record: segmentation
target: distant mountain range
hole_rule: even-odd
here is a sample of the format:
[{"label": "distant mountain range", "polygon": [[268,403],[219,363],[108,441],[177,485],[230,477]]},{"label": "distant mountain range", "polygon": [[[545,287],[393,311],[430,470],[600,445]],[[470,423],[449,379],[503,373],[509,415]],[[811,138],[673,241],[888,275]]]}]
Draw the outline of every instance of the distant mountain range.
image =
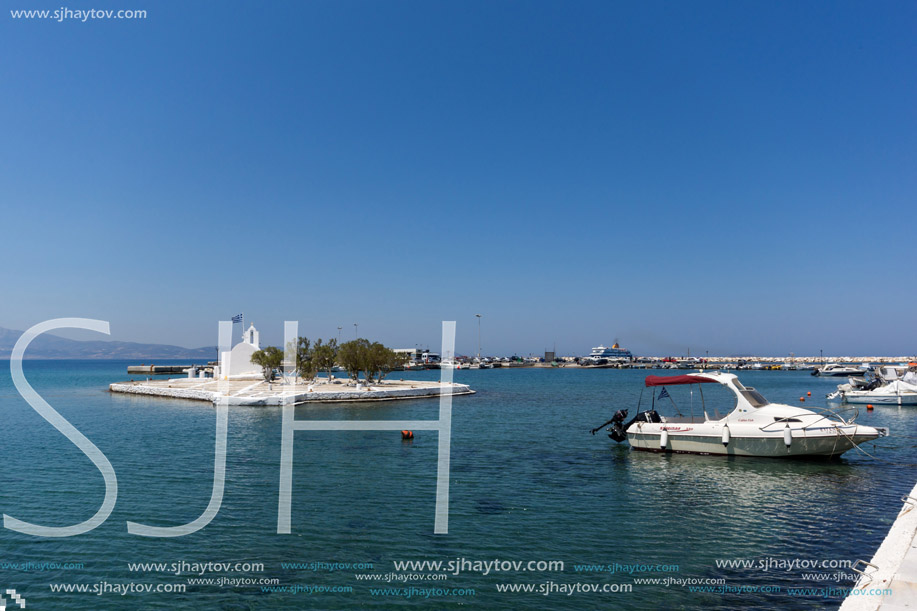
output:
[{"label": "distant mountain range", "polygon": [[[50,334],[43,334],[34,339],[26,351],[25,358],[30,359],[188,359],[200,362],[216,360],[217,356],[216,347],[211,347],[191,349],[178,346],[158,344],[146,344],[133,342],[92,340],[88,341],[71,340]],[[0,359],[9,359],[14,345],[23,332],[0,327]]]}]

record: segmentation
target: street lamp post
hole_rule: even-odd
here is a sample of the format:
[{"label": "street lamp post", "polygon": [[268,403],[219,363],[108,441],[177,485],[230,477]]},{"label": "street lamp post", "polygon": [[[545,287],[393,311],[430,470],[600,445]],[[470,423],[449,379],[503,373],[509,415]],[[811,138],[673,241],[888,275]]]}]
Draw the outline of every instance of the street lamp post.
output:
[{"label": "street lamp post", "polygon": [[341,336],[342,326],[339,326],[337,327],[338,331],[338,344],[342,343],[341,342]]},{"label": "street lamp post", "polygon": [[479,327],[479,347],[477,355],[479,363],[480,363],[481,359],[481,321],[482,315],[480,314],[475,314],[476,318],[478,319]]},{"label": "street lamp post", "polygon": [[358,323],[354,323],[355,331],[355,339],[358,339]]}]

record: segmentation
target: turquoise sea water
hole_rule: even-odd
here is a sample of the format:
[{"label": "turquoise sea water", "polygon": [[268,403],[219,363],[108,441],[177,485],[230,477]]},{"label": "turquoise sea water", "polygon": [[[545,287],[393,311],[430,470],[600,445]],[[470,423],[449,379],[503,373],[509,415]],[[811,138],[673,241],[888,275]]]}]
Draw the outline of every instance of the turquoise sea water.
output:
[{"label": "turquoise sea water", "polygon": [[[221,510],[211,525],[192,535],[171,539],[148,539],[127,534],[125,521],[167,526],[192,521],[204,510],[211,495],[215,410],[207,403],[110,394],[106,385],[126,378],[124,361],[26,361],[26,376],[43,397],[103,451],[118,474],[118,502],[108,521],[90,533],[71,538],[41,539],[0,529],[0,587],[22,593],[31,609],[254,609],[379,607],[560,609],[751,608],[837,608],[840,596],[792,595],[787,588],[850,587],[852,580],[837,576],[838,568],[759,568],[762,562],[868,560],[881,542],[913,483],[917,459],[912,408],[877,407],[873,413],[861,408],[858,422],[891,428],[891,436],[864,447],[875,459],[853,450],[834,462],[643,454],[588,432],[622,407],[634,411],[647,372],[522,369],[455,372],[456,381],[468,383],[479,393],[454,399],[449,535],[433,535],[437,441],[435,432],[417,431],[414,441],[403,442],[398,432],[296,432],[291,535],[276,535],[281,423],[279,408],[233,408],[230,414],[226,488]],[[47,526],[82,522],[96,511],[104,493],[102,477],[89,460],[17,395],[5,361],[0,364],[0,412],[2,419],[0,509],[4,514]],[[364,581],[354,576],[448,572],[394,569],[394,561],[564,561],[564,570],[466,570],[437,581]],[[436,419],[438,400],[297,407],[297,419]],[[740,372],[740,379],[772,400],[794,404],[810,390],[808,405],[820,406],[838,380],[813,378],[806,372]],[[277,586],[344,588],[342,592],[271,592],[259,585],[189,585],[188,578],[279,579]],[[726,579],[727,592],[691,592],[687,586],[633,583],[637,579],[666,577],[684,580]],[[263,563],[263,571],[213,571],[189,575],[187,564]],[[188,587],[185,593],[117,593],[111,588],[131,583]],[[632,592],[560,592],[571,585],[632,585]],[[186,564],[186,571],[130,570],[129,563]],[[50,584],[82,584],[108,592],[54,593]],[[502,584],[533,584],[551,593],[497,592]],[[670,391],[683,409],[701,399],[681,388]],[[717,568],[717,560],[752,560],[756,568]],[[633,573],[577,565],[613,565],[645,565]],[[372,569],[326,568],[310,563],[371,564]],[[433,379],[439,372],[406,372],[392,376]],[[708,411],[728,408],[705,390]],[[667,565],[667,571],[649,571],[647,565]],[[776,591],[736,592],[741,587]]]}]

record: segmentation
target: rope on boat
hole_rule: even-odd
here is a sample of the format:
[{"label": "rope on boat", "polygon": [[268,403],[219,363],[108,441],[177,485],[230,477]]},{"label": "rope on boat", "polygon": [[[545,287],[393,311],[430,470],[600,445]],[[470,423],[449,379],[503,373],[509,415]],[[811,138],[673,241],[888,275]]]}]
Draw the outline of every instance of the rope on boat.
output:
[{"label": "rope on boat", "polygon": [[873,455],[860,447],[860,445],[853,441],[852,437],[838,428],[837,430],[849,440],[854,448],[868,457],[872,459],[892,466],[911,467],[917,467],[917,463],[898,463],[886,460]]}]

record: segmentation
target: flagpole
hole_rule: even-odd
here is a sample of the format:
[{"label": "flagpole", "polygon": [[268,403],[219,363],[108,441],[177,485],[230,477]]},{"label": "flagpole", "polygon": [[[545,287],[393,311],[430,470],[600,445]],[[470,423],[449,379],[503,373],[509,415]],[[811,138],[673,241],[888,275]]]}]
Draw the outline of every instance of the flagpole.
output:
[{"label": "flagpole", "polygon": [[243,332],[243,341],[244,339],[244,315],[245,314],[241,313],[233,316],[231,320],[234,329],[234,325],[238,322],[242,324]]}]

